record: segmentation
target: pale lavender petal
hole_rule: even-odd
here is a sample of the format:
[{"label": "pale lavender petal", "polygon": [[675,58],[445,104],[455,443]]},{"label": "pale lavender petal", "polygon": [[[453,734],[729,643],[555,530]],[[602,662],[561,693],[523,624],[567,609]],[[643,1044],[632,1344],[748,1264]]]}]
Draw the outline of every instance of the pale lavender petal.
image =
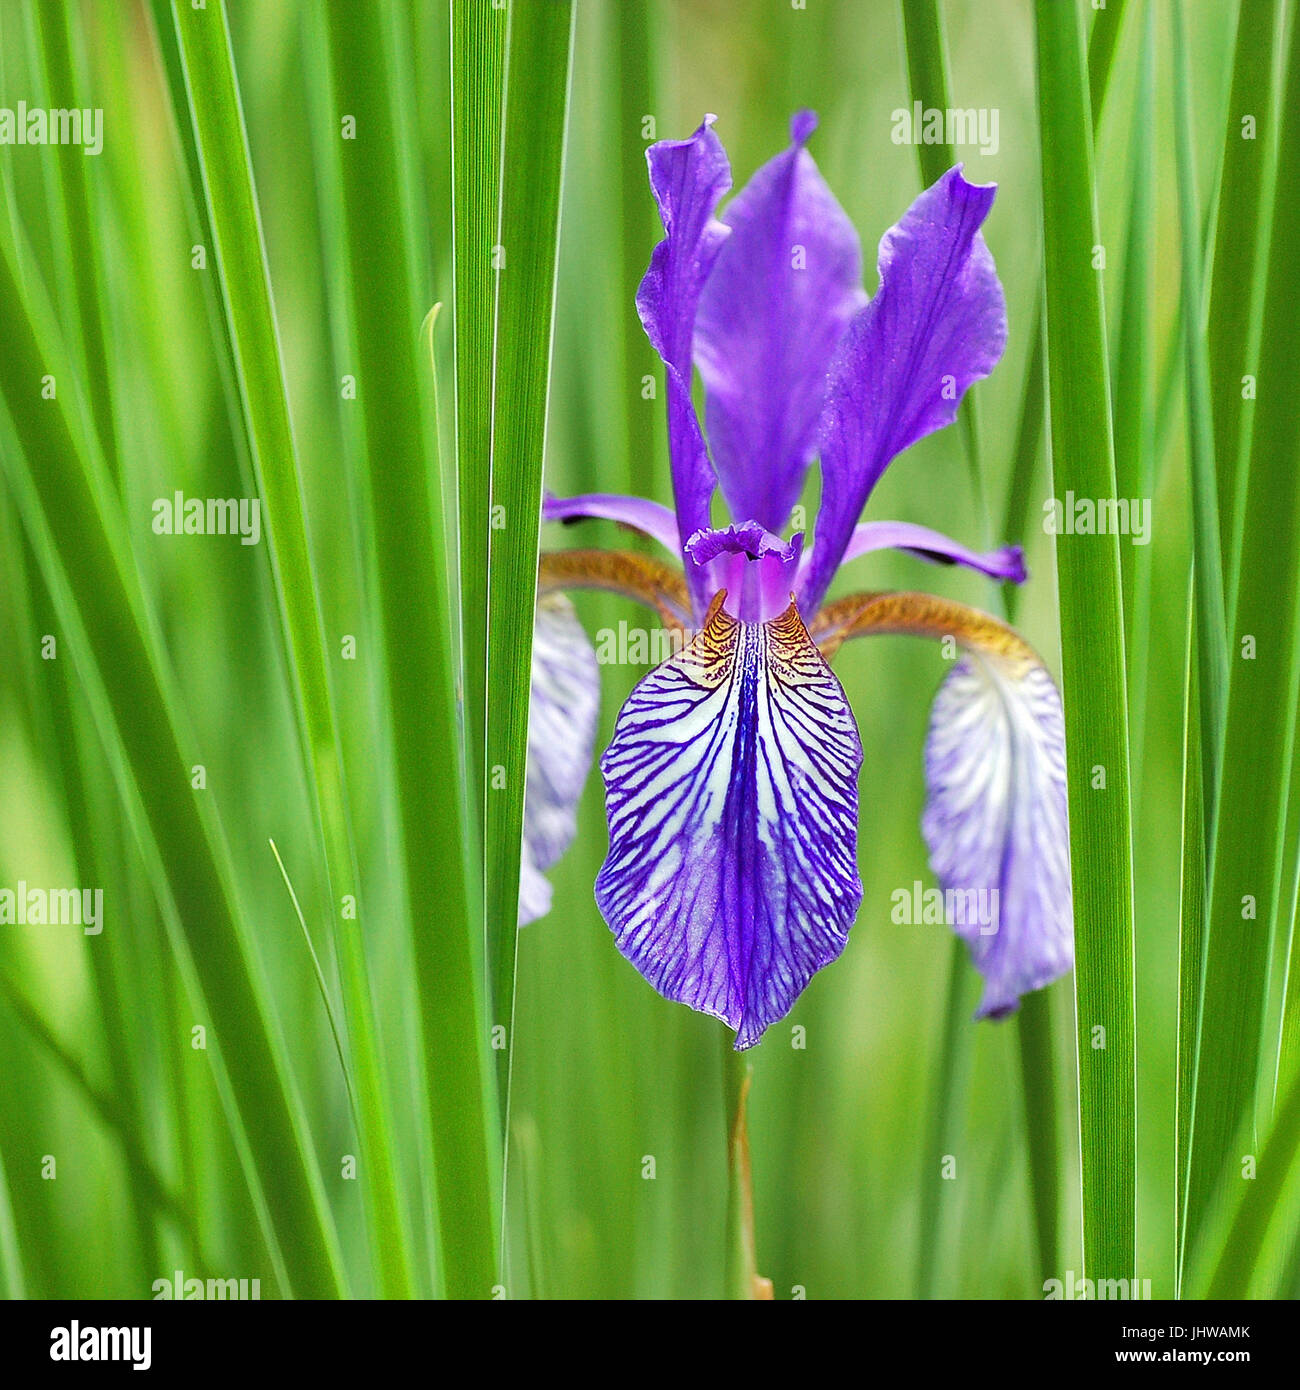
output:
[{"label": "pale lavender petal", "polygon": [[958,165],[918,197],[904,217],[881,241],[878,257],[880,287],[872,301],[854,317],[836,354],[822,427],[822,499],[801,606],[811,612],[824,595],[872,488],[892,458],[919,438],[953,421],[961,397],[972,382],[989,374],[1001,356],[1006,338],[1005,302],[994,264],[979,230],[993,202],[995,187],[969,184]]},{"label": "pale lavender petal", "polygon": [[934,563],[963,565],[997,579],[1023,584],[1027,577],[1021,546],[1009,546],[987,553],[976,552],[929,528],[904,522],[881,521],[858,523],[841,559],[841,565],[864,554],[888,548],[902,549]]},{"label": "pale lavender petal", "polygon": [[551,908],[553,893],[551,884],[537,868],[526,840],[522,847],[520,870],[518,915],[517,925],[522,927],[548,914]]},{"label": "pale lavender petal", "polygon": [[549,884],[544,893],[536,880],[565,853],[575,836],[577,807],[592,763],[599,708],[600,679],[596,655],[568,599],[559,594],[546,594],[537,602],[532,657],[520,895],[520,926],[549,910]]},{"label": "pale lavender petal", "polygon": [[670,453],[680,541],[709,524],[709,504],[716,481],[691,398],[693,332],[700,295],[729,230],[713,217],[719,200],[732,183],[727,155],[711,126],[716,118],[708,116],[689,140],[657,142],[647,152],[650,180],[666,235],[657,245],[637,293],[637,309],[648,337],[665,364]]},{"label": "pale lavender petal", "polygon": [[723,220],[732,229],[701,296],[695,328],[695,358],[707,390],[706,415],[708,439],[718,479],[733,517],[753,517],[774,531],[783,527],[799,494],[816,445],[831,358],[851,317],[866,301],[858,235],[803,145],[817,124],[814,113],[802,110],[791,120],[791,146],[759,169],[726,209]]},{"label": "pale lavender petal", "polygon": [[614,494],[588,494],[559,499],[548,494],[543,500],[542,520],[567,523],[584,519],[605,519],[614,521],[650,536],[675,554],[680,554],[681,545],[674,513],[662,504],[638,497]]},{"label": "pale lavender petal", "polygon": [[800,533],[787,543],[753,520],[723,528],[698,531],[685,542],[684,553],[686,573],[694,588],[710,600],[720,591],[727,591],[726,607],[732,616],[756,623],[780,616],[790,604],[797,577],[804,535]]},{"label": "pale lavender petal", "polygon": [[717,606],[695,641],[640,681],[624,707],[602,763],[611,849],[596,882],[596,899],[621,951],[661,994],[726,1021],[737,1033],[738,1050],[756,1043],[766,1027],[786,1014],[815,971],[841,954],[863,893],[856,866],[857,778],[863,754],[846,697],[791,606],[781,618],[763,624],[738,622]]},{"label": "pale lavender petal", "polygon": [[947,676],[934,701],[925,754],[928,799],[922,822],[933,870],[945,892],[949,922],[970,947],[972,961],[986,979],[978,1017],[1001,1017],[1017,1008],[1022,994],[1050,983],[1070,969],[1073,957],[1072,914],[1064,730],[1060,697],[1046,668],[1026,656],[991,651],[967,654]]}]

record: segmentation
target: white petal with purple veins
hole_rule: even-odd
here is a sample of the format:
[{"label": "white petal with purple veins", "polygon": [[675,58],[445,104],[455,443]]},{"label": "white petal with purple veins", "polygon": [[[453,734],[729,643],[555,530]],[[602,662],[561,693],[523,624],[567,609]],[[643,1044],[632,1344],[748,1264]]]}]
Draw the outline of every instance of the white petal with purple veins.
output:
[{"label": "white petal with purple veins", "polygon": [[1000,1016],[1017,1008],[1021,995],[1051,982],[1070,969],[1073,957],[1072,918],[1064,732],[1060,697],[1047,669],[1025,656],[974,652],[965,656],[946,678],[934,701],[925,754],[928,800],[922,823],[933,869],[945,891],[954,930],[969,944],[973,962],[986,979],[978,1017]]},{"label": "white petal with purple veins", "polygon": [[524,820],[524,853],[521,861],[520,926],[548,912],[550,905],[550,888],[541,875],[566,852],[576,833],[576,809],[592,763],[599,704],[599,670],[595,653],[567,597],[549,593],[538,601],[533,642]]},{"label": "white petal with purple veins", "polygon": [[769,622],[740,622],[715,604],[704,629],[685,650],[646,676],[628,698],[601,764],[606,786],[611,849],[596,882],[596,899],[621,951],[662,995],[725,1020],[738,1033],[736,1047],[746,1048],[788,1011],[814,972],[841,954],[863,893],[856,866],[857,778],[863,753],[843,689],[810,640],[794,606]]}]

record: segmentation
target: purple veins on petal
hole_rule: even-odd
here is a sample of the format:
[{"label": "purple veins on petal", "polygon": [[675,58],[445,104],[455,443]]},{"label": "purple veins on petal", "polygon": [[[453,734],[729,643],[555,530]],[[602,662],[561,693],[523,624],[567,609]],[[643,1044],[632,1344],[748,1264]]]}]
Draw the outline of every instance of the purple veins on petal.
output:
[{"label": "purple veins on petal", "polygon": [[792,145],[760,168],[726,208],[723,219],[731,231],[704,286],[695,327],[695,355],[706,390],[706,430],[718,479],[733,517],[751,516],[773,531],[785,525],[814,453],[830,361],[851,317],[865,302],[859,236],[803,145],[816,126],[815,114],[802,110],[791,121]]},{"label": "purple veins on petal", "polygon": [[738,1050],[757,1042],[766,1027],[786,1014],[817,969],[840,956],[863,893],[855,862],[861,745],[844,691],[809,638],[793,604],[777,619],[760,623],[738,621],[716,600],[704,629],[683,651],[654,670],[637,685],[620,714],[611,743],[602,760],[611,847],[596,882],[596,900],[621,952],[662,995],[725,1021],[736,1031]]},{"label": "purple veins on petal", "polygon": [[873,487],[892,459],[923,436],[954,421],[960,399],[972,382],[989,374],[1001,356],[1006,340],[1005,302],[994,264],[979,230],[994,200],[995,188],[968,183],[957,165],[917,198],[902,219],[881,240],[878,256],[879,288],[873,299],[855,315],[842,339],[832,366],[821,437],[822,501],[816,524],[812,560],[800,598],[805,611],[820,603]]},{"label": "purple veins on petal", "polygon": [[927,799],[922,828],[955,931],[969,944],[973,962],[986,982],[977,1017],[999,1017],[1017,1009],[1022,994],[1044,986],[1071,969],[1073,957],[1072,914],[1064,730],[1060,696],[1046,668],[1025,656],[978,652],[966,655],[945,679],[934,701],[925,752]]},{"label": "purple veins on petal", "polygon": [[519,926],[545,914],[550,908],[550,885],[542,875],[566,852],[576,833],[576,811],[592,763],[599,708],[600,680],[596,655],[567,597],[552,593],[539,599],[535,621],[532,657],[519,915]]}]

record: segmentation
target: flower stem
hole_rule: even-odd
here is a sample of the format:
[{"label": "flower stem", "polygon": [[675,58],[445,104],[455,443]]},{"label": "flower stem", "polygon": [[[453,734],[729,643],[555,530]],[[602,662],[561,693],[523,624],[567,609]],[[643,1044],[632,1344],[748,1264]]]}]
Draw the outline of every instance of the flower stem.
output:
[{"label": "flower stem", "polygon": [[752,1077],[752,1066],[746,1057],[733,1049],[731,1037],[723,1033],[723,1086],[727,1133],[728,1185],[725,1274],[725,1297],[734,1300],[769,1300],[773,1297],[771,1281],[757,1274],[753,1204],[753,1190],[746,1109],[747,1099]]}]

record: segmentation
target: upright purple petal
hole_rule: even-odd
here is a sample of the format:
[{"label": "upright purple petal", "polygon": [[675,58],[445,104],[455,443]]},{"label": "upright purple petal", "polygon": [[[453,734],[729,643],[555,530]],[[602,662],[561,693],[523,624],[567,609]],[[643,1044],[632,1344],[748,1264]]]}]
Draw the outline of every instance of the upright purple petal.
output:
[{"label": "upright purple petal", "polygon": [[718,202],[732,182],[726,153],[711,127],[715,119],[711,114],[689,140],[657,142],[647,152],[650,181],[666,235],[656,246],[637,294],[637,309],[649,339],[665,364],[670,453],[680,541],[707,524],[715,479],[691,398],[693,332],[701,292],[729,230],[713,218]]},{"label": "upright purple petal", "polygon": [[548,594],[539,599],[535,620],[531,675],[519,916],[519,926],[545,914],[550,908],[550,887],[541,875],[558,861],[575,837],[577,807],[592,763],[599,708],[599,671],[595,653],[568,599],[559,594]]},{"label": "upright purple petal", "polygon": [[978,1017],[1001,1017],[1017,1008],[1022,994],[1050,983],[1072,967],[1073,946],[1064,731],[1060,697],[1045,667],[1022,653],[992,650],[967,654],[947,676],[934,702],[925,755],[928,798],[922,826],[934,871],[944,889],[950,923],[970,947],[972,960],[986,980]]},{"label": "upright purple petal", "polygon": [[841,954],[862,895],[856,864],[857,778],[863,754],[844,691],[809,638],[793,604],[782,617],[766,623],[740,623],[716,604],[701,635],[639,683],[621,712],[603,763],[611,848],[596,882],[596,899],[623,955],[665,996],[722,1019],[737,1031],[738,1050],[756,1043],[766,1027],[786,1014],[815,971]]},{"label": "upright purple petal", "polygon": [[1022,584],[1027,577],[1021,546],[1009,546],[987,553],[976,552],[938,532],[922,526],[904,522],[880,521],[860,523],[855,527],[841,560],[841,565],[864,554],[888,548],[902,549],[936,564],[960,564],[997,579]]},{"label": "upright purple petal", "polygon": [[961,397],[972,382],[989,374],[1001,356],[1006,338],[1005,302],[994,264],[979,230],[993,202],[995,187],[969,184],[957,165],[917,198],[902,220],[883,237],[878,253],[879,291],[847,329],[831,369],[831,383],[822,425],[822,501],[816,524],[813,557],[800,603],[807,612],[820,602],[848,543],[868,495],[892,458],[919,438],[953,421]]},{"label": "upright purple petal", "polygon": [[563,499],[548,495],[543,499],[542,520],[567,523],[585,519],[607,519],[636,530],[651,537],[675,554],[680,554],[681,546],[674,513],[659,503],[638,497],[618,494],[587,494]]},{"label": "upright purple petal", "polygon": [[865,303],[859,237],[803,145],[816,126],[815,114],[801,110],[791,121],[791,146],[759,169],[726,209],[723,219],[732,231],[703,290],[695,327],[695,355],[707,392],[707,434],[719,482],[733,517],[752,517],[773,531],[782,529],[799,494],[816,445],[831,359],[851,317]]}]

